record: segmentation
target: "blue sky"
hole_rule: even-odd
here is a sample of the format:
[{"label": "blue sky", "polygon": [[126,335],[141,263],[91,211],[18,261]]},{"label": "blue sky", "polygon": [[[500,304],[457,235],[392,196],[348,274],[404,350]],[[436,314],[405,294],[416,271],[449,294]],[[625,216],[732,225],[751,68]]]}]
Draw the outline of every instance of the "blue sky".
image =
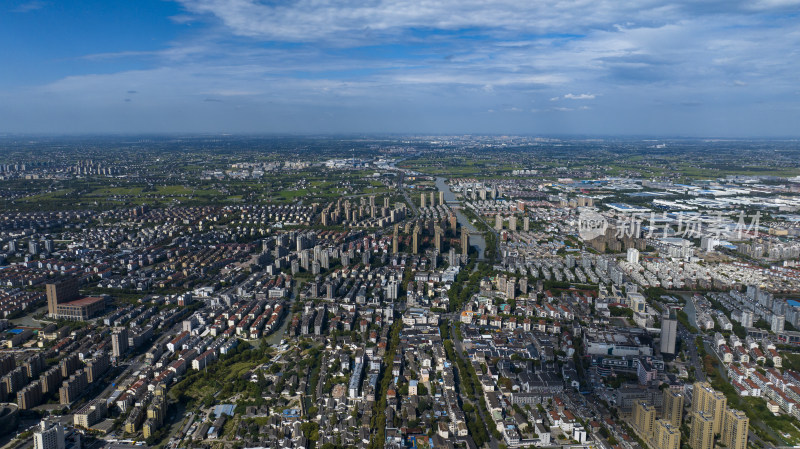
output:
[{"label": "blue sky", "polygon": [[0,3],[0,133],[135,133],[139,132],[320,133],[479,133],[774,137],[800,136],[800,0],[670,0],[172,0],[7,0]]}]

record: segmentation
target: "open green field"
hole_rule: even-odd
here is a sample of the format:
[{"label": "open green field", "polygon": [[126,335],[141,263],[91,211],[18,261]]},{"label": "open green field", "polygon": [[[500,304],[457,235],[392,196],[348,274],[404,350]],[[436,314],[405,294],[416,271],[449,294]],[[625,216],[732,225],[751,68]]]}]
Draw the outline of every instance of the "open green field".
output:
[{"label": "open green field", "polygon": [[[378,157],[395,160],[397,166],[431,176],[490,178],[516,178],[510,173],[516,169],[534,170],[534,174],[518,177],[551,180],[560,178],[595,179],[611,176],[660,179],[681,182],[702,179],[717,179],[732,175],[766,175],[778,177],[800,176],[800,149],[795,141],[717,141],[699,140],[645,141],[634,139],[541,139],[499,136],[463,137],[454,136],[443,141],[427,139],[311,138],[284,138],[196,139],[183,139],[149,140],[142,143],[97,139],[72,147],[60,144],[55,150],[46,141],[38,151],[23,143],[12,142],[0,156],[0,163],[27,163],[42,172],[3,180],[0,184],[0,207],[7,211],[32,211],[81,209],[104,210],[146,205],[154,207],[250,204],[326,203],[339,198],[391,194],[397,172],[367,165],[360,169],[328,168],[324,163],[327,159],[360,158],[366,165]],[[86,174],[74,168],[85,168],[87,162],[95,166],[114,167],[113,175]],[[299,169],[282,163],[295,161],[313,164]]]},{"label": "open green field", "polygon": [[7,183],[5,187],[12,192],[20,192],[12,199],[5,199],[0,202],[4,209],[21,211],[86,209],[101,210],[147,205],[154,207],[219,205],[245,203],[256,204],[287,204],[302,200],[305,204],[330,202],[343,197],[354,197],[364,195],[385,195],[391,191],[382,180],[371,177],[372,171],[308,171],[272,173],[257,179],[201,179],[186,177],[155,178],[151,181],[102,177],[58,180],[19,180]]},{"label": "open green field", "polygon": [[507,173],[514,169],[521,168],[519,164],[488,159],[477,159],[466,157],[440,157],[433,155],[429,156],[404,160],[402,163],[398,164],[399,167],[411,169],[429,175],[445,175],[457,177],[489,177]]}]

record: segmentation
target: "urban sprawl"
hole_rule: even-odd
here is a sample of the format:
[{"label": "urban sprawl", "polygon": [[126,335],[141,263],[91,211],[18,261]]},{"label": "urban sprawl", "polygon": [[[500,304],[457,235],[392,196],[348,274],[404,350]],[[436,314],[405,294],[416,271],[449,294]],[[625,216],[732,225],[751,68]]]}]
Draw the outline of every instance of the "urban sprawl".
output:
[{"label": "urban sprawl", "polygon": [[4,449],[135,448],[429,448],[755,449],[800,446],[800,145],[794,142],[714,141],[577,141],[520,137],[420,136],[405,138],[130,138],[0,139],[0,444]]}]

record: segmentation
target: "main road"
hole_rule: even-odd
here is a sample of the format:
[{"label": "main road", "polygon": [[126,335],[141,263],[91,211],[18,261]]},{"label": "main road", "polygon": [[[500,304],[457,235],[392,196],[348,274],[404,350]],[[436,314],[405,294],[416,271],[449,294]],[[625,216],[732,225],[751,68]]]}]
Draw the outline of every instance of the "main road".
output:
[{"label": "main road", "polygon": [[[499,449],[498,441],[494,436],[493,427],[495,423],[494,419],[490,416],[487,417],[484,413],[482,407],[474,403],[476,401],[483,401],[483,396],[478,393],[474,399],[464,394],[461,395],[462,402],[465,400],[470,402],[478,412],[486,425],[489,432],[489,445],[490,449]],[[457,357],[461,357],[466,363],[471,365],[470,357],[465,352],[457,333],[455,331],[455,325],[453,319],[447,319],[448,325],[450,329],[451,340],[453,341]],[[462,382],[467,373],[459,373]],[[458,316],[458,314],[454,313],[450,316]]]},{"label": "main road", "polygon": [[[695,369],[695,379],[701,382],[706,381],[706,376],[703,370],[702,360],[700,359],[695,341],[697,337],[705,337],[702,333],[693,334],[679,322],[679,333],[688,350],[691,362]],[[692,296],[684,295],[684,299],[686,300],[686,304],[683,309],[686,313],[689,319],[689,323],[697,329],[696,312]]]}]

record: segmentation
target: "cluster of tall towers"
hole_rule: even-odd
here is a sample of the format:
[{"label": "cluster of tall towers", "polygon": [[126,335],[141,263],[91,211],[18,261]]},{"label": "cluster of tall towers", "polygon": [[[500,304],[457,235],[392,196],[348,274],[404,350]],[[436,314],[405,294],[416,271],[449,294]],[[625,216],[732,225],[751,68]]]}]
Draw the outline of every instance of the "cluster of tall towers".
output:
[{"label": "cluster of tall towers", "polygon": [[[498,231],[502,231],[507,220],[507,229],[510,231],[518,231],[518,219],[516,215],[510,215],[506,217],[499,213],[495,215],[495,223],[494,228]],[[525,233],[530,231],[530,219],[528,216],[524,216],[522,220],[522,229]]]},{"label": "cluster of tall towers", "polygon": [[[436,206],[435,199],[435,193],[430,191],[427,195],[424,192],[420,194],[420,207],[423,208],[428,207],[432,207]],[[438,197],[439,205],[445,205],[444,195],[444,191],[438,191]]]},{"label": "cluster of tall towers", "polygon": [[[730,449],[747,449],[749,419],[744,412],[727,407],[727,401],[724,393],[714,390],[708,382],[697,382],[693,385],[690,431],[688,442],[692,449],[714,449],[715,437],[719,435],[720,443]],[[634,427],[641,437],[656,449],[679,449],[681,435],[679,430],[683,420],[684,398],[682,393],[667,388],[664,393],[662,413],[661,419],[656,419],[656,411],[653,406],[642,400],[635,403],[633,417]]]},{"label": "cluster of tall towers", "polygon": [[339,224],[344,222],[355,223],[368,218],[380,220],[384,225],[399,221],[405,218],[405,203],[396,203],[392,209],[389,196],[383,197],[383,205],[379,206],[374,195],[372,195],[367,198],[361,196],[357,202],[347,199],[340,199],[327,205],[320,213],[320,221],[323,226],[327,226]]},{"label": "cluster of tall towers", "polygon": [[[420,240],[422,233],[422,228],[419,221],[405,223],[405,234],[410,234],[412,239],[411,246],[411,250],[412,254],[418,254],[420,250]],[[440,253],[442,252],[445,230],[442,223],[433,223],[433,244],[436,250]],[[469,242],[469,233],[467,229],[462,226],[460,237],[460,243],[462,251],[462,257],[466,258],[468,254]],[[396,255],[399,251],[400,228],[399,224],[395,224],[393,228],[392,243],[392,253]],[[451,214],[447,222],[452,230],[456,233],[457,227],[457,219],[455,214]]]},{"label": "cluster of tall towers", "polygon": [[712,449],[714,445],[714,435],[720,435],[720,442],[730,449],[746,449],[748,434],[749,420],[744,412],[727,407],[727,397],[721,392],[714,390],[708,382],[696,382],[693,386],[692,417],[691,432],[689,442],[693,449]]}]

